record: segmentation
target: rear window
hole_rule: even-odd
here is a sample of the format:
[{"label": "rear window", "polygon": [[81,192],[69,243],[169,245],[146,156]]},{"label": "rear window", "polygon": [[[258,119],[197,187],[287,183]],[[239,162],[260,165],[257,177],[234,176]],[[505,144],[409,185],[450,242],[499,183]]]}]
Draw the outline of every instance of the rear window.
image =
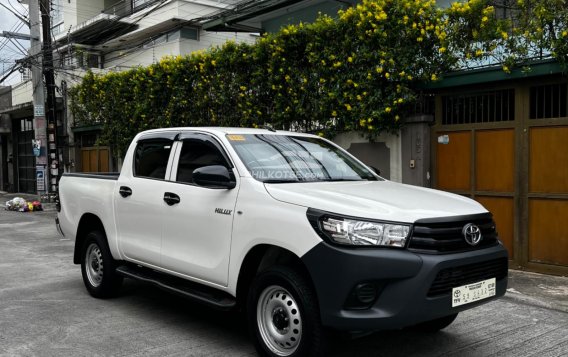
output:
[{"label": "rear window", "polygon": [[158,179],[165,179],[166,172],[168,161],[172,146],[173,141],[168,139],[152,139],[148,140],[140,141],[137,146],[134,159],[134,175],[137,177],[144,177]]}]

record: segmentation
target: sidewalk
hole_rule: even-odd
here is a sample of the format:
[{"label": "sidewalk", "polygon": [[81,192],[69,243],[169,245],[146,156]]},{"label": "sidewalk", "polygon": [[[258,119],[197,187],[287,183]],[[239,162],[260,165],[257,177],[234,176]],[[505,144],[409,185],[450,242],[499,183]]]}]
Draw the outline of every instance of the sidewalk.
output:
[{"label": "sidewalk", "polygon": [[507,293],[504,299],[509,299],[521,304],[541,307],[568,313],[568,277],[539,274],[535,273],[517,270],[509,270],[509,277]]}]

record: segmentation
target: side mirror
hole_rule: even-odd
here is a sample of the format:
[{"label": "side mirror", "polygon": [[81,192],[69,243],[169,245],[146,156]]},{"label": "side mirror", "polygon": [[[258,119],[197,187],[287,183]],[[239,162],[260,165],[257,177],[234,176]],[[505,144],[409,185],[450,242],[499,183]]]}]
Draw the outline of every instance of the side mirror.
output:
[{"label": "side mirror", "polygon": [[205,166],[197,169],[193,171],[193,182],[198,185],[211,188],[218,188],[231,189],[236,187],[236,180],[233,172],[226,167],[221,165],[213,165],[209,166]]}]

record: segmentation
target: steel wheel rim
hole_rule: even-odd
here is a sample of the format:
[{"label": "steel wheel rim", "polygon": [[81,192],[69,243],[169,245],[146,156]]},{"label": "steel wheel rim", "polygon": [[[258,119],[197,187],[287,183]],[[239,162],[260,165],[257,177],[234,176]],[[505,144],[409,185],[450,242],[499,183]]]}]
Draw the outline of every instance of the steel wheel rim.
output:
[{"label": "steel wheel rim", "polygon": [[264,289],[260,295],[257,304],[257,323],[261,337],[266,346],[275,354],[279,356],[289,356],[297,350],[302,336],[302,319],[298,305],[294,298],[287,290],[280,286],[273,285]]},{"label": "steel wheel rim", "polygon": [[103,260],[101,251],[98,245],[92,242],[88,247],[85,257],[85,268],[88,280],[90,284],[94,287],[98,287],[102,283],[103,275]]}]

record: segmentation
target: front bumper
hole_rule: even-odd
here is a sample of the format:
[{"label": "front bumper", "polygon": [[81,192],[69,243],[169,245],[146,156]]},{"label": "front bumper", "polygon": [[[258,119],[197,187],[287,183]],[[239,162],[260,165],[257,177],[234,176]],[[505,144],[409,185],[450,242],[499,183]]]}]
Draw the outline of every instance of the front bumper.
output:
[{"label": "front bumper", "polygon": [[[428,296],[432,284],[441,270],[462,267],[467,265],[472,266],[494,260],[507,260],[507,252],[501,244],[478,250],[449,254],[419,254],[407,250],[389,249],[348,249],[340,248],[321,242],[301,258],[309,271],[319,300],[322,325],[340,330],[357,331],[396,329],[446,316],[475,307],[504,295],[507,287],[507,276],[496,281],[496,296],[457,307],[452,307],[451,291],[442,295]],[[380,287],[378,297],[369,309],[355,310],[345,308],[346,301],[356,284],[373,281]],[[457,283],[453,288],[465,284]]]}]

